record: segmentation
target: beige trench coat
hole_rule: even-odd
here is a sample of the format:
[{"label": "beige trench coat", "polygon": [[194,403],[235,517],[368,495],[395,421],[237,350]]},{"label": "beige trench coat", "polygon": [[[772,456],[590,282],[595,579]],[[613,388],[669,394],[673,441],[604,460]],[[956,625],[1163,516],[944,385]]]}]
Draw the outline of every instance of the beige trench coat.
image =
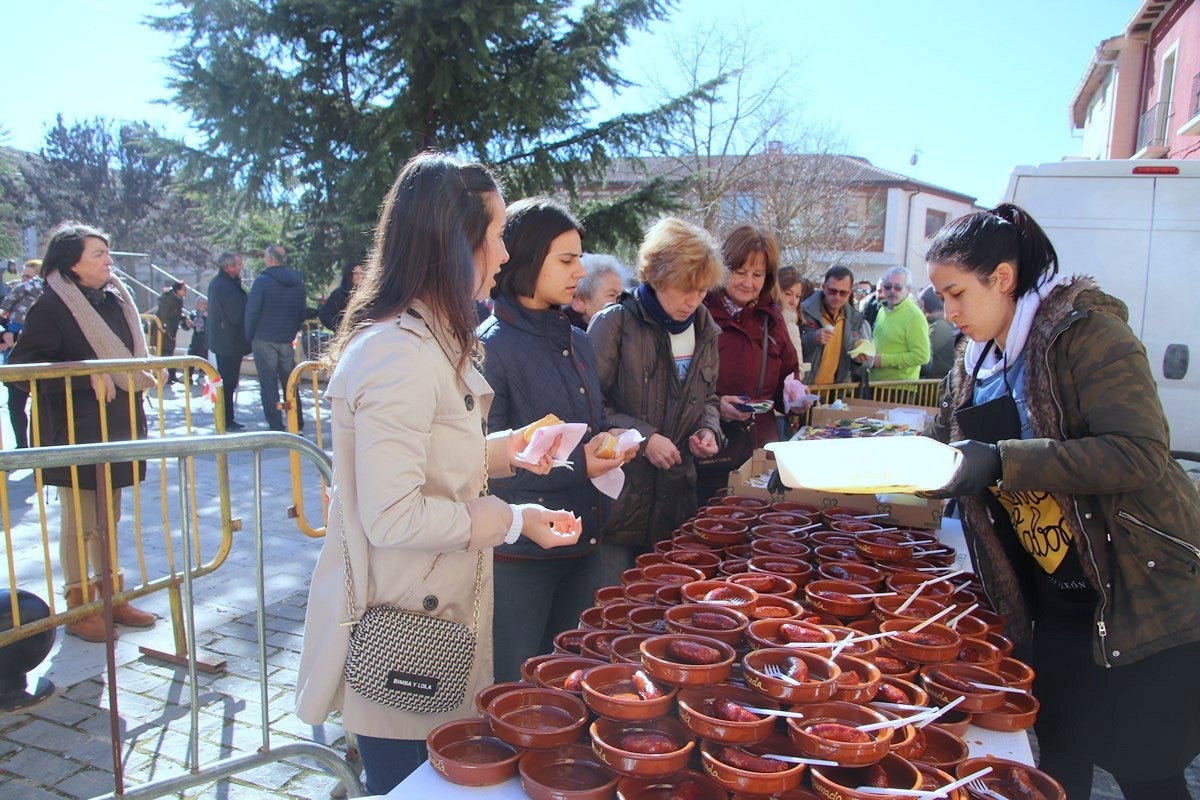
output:
[{"label": "beige trench coat", "polygon": [[[334,473],[327,533],[311,582],[296,692],[296,712],[307,724],[322,724],[330,712],[341,709],[344,729],[373,737],[420,739],[441,722],[472,715],[474,693],[492,682],[492,562],[490,549],[484,551],[484,576],[474,668],[462,706],[442,714],[414,714],[370,703],[345,686],[342,676],[350,629],[339,624],[348,619],[342,549],[343,520],[353,573],[355,613],[377,604],[391,604],[471,624],[478,550],[500,544],[513,517],[509,505],[495,497],[478,497],[484,485],[484,422],[493,390],[473,367],[462,377],[454,371],[454,350],[442,344],[423,320],[409,313],[366,329],[351,341],[337,364],[325,393],[331,404]],[[488,438],[488,459],[494,478],[510,474],[505,431]],[[413,304],[425,321],[434,317],[423,304]]]}]

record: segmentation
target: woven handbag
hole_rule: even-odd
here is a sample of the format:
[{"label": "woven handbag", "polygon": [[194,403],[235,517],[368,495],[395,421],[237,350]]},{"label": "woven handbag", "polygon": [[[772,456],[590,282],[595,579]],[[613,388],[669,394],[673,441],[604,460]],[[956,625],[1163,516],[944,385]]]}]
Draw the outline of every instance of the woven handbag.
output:
[{"label": "woven handbag", "polygon": [[484,551],[478,551],[472,626],[422,613],[387,605],[369,607],[361,617],[355,620],[352,577],[344,523],[339,504],[348,616],[353,626],[343,672],[347,684],[362,697],[374,703],[415,713],[439,713],[453,710],[462,704],[474,662],[484,567]]}]

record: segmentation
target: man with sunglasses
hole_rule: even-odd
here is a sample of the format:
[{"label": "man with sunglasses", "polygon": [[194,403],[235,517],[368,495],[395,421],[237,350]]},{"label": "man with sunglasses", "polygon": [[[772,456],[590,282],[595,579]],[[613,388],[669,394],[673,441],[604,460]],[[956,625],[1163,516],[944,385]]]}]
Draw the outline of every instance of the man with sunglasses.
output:
[{"label": "man with sunglasses", "polygon": [[870,329],[865,324],[861,314],[850,301],[854,281],[853,272],[845,266],[836,265],[827,269],[820,289],[800,304],[800,325],[803,350],[812,365],[804,380],[810,385],[822,385],[847,382],[858,379],[856,360],[849,352],[862,340],[870,337]]},{"label": "man with sunglasses", "polygon": [[910,294],[911,272],[903,267],[892,267],[884,275],[881,285],[882,306],[873,327],[876,354],[868,365],[872,382],[907,380],[918,380],[922,366],[930,361],[930,347],[929,328],[923,313]]}]

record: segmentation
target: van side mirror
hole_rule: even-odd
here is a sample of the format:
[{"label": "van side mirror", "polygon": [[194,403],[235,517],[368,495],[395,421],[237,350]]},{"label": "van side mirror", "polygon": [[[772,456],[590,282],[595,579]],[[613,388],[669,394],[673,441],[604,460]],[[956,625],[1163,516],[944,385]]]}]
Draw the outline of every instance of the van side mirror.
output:
[{"label": "van side mirror", "polygon": [[1189,351],[1187,345],[1181,344],[1169,344],[1165,350],[1163,360],[1163,374],[1165,379],[1180,380],[1184,378],[1188,369],[1189,357]]}]

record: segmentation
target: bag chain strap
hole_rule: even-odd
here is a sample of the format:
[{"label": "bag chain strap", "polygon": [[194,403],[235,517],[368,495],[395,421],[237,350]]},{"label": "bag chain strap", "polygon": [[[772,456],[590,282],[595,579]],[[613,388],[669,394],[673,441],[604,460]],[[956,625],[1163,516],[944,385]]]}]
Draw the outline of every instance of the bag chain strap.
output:
[{"label": "bag chain strap", "polygon": [[[352,626],[358,622],[354,611],[353,586],[349,552],[345,536],[345,524],[340,498],[338,508],[345,580],[344,578],[348,621],[341,625]],[[477,636],[482,592],[484,565],[484,552],[481,548],[477,553],[472,626],[472,634]],[[486,421],[484,421],[484,445],[483,452],[484,478],[483,487],[479,494],[480,498],[486,496],[489,490],[488,470],[489,466]]]}]

